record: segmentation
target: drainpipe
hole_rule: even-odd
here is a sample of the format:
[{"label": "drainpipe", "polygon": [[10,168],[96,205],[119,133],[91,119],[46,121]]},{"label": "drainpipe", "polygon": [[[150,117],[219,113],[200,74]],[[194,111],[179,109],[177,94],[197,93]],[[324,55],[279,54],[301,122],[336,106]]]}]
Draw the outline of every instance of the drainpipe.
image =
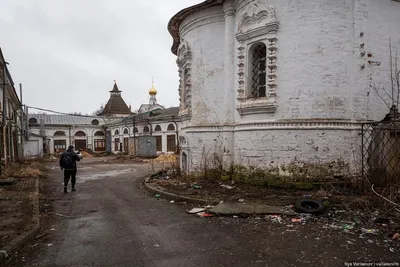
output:
[{"label": "drainpipe", "polygon": [[174,118],[174,116],[172,116],[172,121],[174,122],[176,130],[176,136],[177,142],[176,149],[176,153],[179,153],[180,152],[179,149],[180,151],[179,146],[179,135],[178,137],[179,132],[177,123]]},{"label": "drainpipe", "polygon": [[134,142],[134,157],[136,157],[136,130],[135,132],[136,124],[136,117],[133,117],[133,126]]},{"label": "drainpipe", "polygon": [[129,146],[130,132],[129,126],[128,126],[126,121],[124,121],[125,125],[128,130],[128,155],[129,153]]},{"label": "drainpipe", "polygon": [[71,125],[69,125],[69,145],[71,145]]},{"label": "drainpipe", "polygon": [[[6,99],[7,94],[6,79],[7,79],[6,74],[6,70],[7,66],[6,66],[8,63],[4,61],[3,63],[0,63],[1,64],[3,65],[3,98],[2,105],[3,103],[2,120],[0,127],[3,134],[3,138],[1,139],[0,137],[0,149],[3,149],[4,157],[4,167],[6,166],[7,160],[6,149],[6,145],[5,130],[7,123],[6,124],[7,112],[7,106],[6,101],[7,103],[7,97]],[[1,169],[0,167],[0,171],[1,173]]]},{"label": "drainpipe", "polygon": [[149,121],[149,120],[148,118],[146,122],[150,125],[150,136],[152,136],[152,125]]},{"label": "drainpipe", "polygon": [[23,161],[24,159],[24,119],[23,104],[22,99],[23,101],[22,92],[22,83],[19,83],[20,89],[20,99],[21,105],[20,110],[21,114],[20,119],[20,123],[21,127],[20,132],[21,133],[20,138],[20,148],[19,152],[21,155],[20,160]]}]

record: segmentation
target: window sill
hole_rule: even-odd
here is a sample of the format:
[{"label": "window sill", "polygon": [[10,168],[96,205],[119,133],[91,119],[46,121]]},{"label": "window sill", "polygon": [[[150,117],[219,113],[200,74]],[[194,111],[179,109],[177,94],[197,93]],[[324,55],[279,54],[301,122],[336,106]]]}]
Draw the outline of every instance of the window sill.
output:
[{"label": "window sill", "polygon": [[276,110],[277,106],[275,101],[271,101],[264,98],[265,99],[250,99],[242,101],[240,103],[236,108],[239,113],[241,116],[253,114],[257,114],[274,113]]}]

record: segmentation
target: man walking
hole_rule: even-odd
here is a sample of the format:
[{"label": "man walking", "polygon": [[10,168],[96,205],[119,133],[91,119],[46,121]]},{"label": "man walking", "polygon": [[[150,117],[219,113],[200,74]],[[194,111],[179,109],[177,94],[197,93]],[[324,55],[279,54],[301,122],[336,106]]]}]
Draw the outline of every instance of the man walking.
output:
[{"label": "man walking", "polygon": [[62,154],[60,158],[60,164],[61,170],[64,170],[64,193],[67,193],[67,188],[69,181],[70,177],[71,179],[71,183],[72,187],[71,191],[76,191],[75,186],[76,180],[77,166],[76,162],[81,160],[79,159],[81,159],[74,151],[74,146],[70,145],[67,151]]}]

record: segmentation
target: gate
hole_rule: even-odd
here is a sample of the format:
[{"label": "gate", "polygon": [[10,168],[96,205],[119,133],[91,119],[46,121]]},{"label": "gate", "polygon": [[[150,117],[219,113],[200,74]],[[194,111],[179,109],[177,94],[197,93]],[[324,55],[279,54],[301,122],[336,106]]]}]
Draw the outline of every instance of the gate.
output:
[{"label": "gate", "polygon": [[386,185],[400,182],[400,119],[384,121],[379,122],[367,123],[362,123],[362,171],[363,181],[367,181],[378,186],[386,186]]}]

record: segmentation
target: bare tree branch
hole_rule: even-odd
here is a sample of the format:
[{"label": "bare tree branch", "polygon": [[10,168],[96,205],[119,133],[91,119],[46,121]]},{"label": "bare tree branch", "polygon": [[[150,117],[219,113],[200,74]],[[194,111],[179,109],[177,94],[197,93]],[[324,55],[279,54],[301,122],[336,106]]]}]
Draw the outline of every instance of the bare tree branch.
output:
[{"label": "bare tree branch", "polygon": [[394,94],[393,77],[393,71],[392,67],[393,69],[392,58],[392,53],[391,40],[389,37],[389,50],[390,62],[389,60],[390,66],[390,75],[391,81],[392,93],[391,97],[392,95],[392,107],[394,104]]},{"label": "bare tree branch", "polygon": [[[389,110],[390,108],[390,107],[387,103],[386,101],[381,95],[376,87],[377,86],[372,87],[374,88],[374,90],[378,96],[384,103],[388,108]],[[384,91],[387,93],[385,89]]]}]

